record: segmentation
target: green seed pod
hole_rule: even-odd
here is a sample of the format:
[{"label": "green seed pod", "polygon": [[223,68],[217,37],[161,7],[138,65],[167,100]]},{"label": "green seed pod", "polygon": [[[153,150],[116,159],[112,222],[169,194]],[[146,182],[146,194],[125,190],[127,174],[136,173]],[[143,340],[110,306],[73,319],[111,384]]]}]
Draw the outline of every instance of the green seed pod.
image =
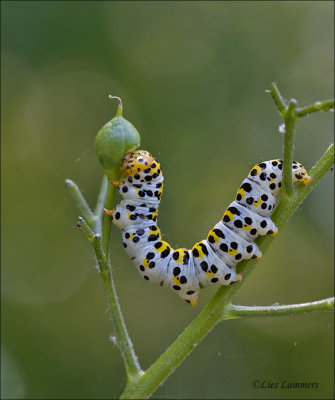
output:
[{"label": "green seed pod", "polygon": [[121,99],[115,96],[109,96],[109,98],[118,99],[120,103],[115,117],[104,125],[97,134],[94,145],[97,156],[104,169],[105,173],[109,179],[116,180],[120,177],[120,169],[121,162],[125,154],[137,148],[140,144],[140,135],[134,126],[128,121],[122,117],[122,104]]}]

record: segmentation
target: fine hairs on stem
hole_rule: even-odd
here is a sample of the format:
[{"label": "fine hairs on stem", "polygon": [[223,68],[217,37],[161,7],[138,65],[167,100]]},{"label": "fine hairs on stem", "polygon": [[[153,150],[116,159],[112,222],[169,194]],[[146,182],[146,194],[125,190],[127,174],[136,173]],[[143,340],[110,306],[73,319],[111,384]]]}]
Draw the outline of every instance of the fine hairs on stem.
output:
[{"label": "fine hairs on stem", "polygon": [[[229,319],[249,317],[271,317],[334,310],[334,297],[321,300],[298,304],[269,306],[256,306],[250,307],[232,304],[232,299],[247,279],[257,264],[254,260],[244,260],[238,264],[238,272],[243,272],[243,280],[238,284],[220,287],[210,301],[178,337],[148,369],[143,371],[139,363],[122,314],[117,296],[112,274],[110,247],[111,218],[102,212],[102,208],[110,209],[114,208],[115,188],[104,175],[94,212],[90,208],[77,185],[72,180],[66,179],[66,186],[74,200],[80,212],[78,226],[83,232],[93,247],[107,300],[110,316],[114,329],[115,342],[123,359],[127,376],[127,382],[121,399],[139,399],[149,398],[195,347],[217,324]],[[295,189],[292,184],[291,169],[294,145],[295,124],[298,119],[315,112],[326,112],[334,109],[334,100],[318,101],[306,107],[299,108],[296,99],[285,101],[274,82],[268,91],[271,95],[278,110],[284,121],[285,133],[284,137],[282,198],[271,218],[278,228],[282,228],[331,167],[334,163],[334,144],[330,145],[308,174],[313,178],[308,186],[299,185]],[[263,255],[273,241],[273,237],[267,236],[257,237],[255,241]],[[127,125],[128,121],[122,120],[121,123],[132,131],[133,148],[137,138],[137,132],[133,126]],[[118,100],[119,104],[116,117],[122,119],[122,102],[119,97],[110,95],[109,98]],[[116,167],[116,176],[119,171]]]}]

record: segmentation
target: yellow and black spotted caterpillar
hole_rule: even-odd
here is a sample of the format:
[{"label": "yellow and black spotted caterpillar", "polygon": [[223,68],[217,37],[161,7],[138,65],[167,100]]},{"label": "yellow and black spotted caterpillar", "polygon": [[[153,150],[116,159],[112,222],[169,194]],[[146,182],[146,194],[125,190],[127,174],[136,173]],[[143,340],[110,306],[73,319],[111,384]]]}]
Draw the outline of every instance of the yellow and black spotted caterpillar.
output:
[{"label": "yellow and black spotted caterpillar", "polygon": [[[161,232],[157,225],[158,209],[163,189],[163,175],[158,161],[147,151],[140,150],[126,154],[121,164],[122,180],[114,182],[123,198],[114,211],[103,209],[106,214],[111,216],[114,222],[122,231],[123,245],[144,279],[161,285],[172,290],[191,305],[197,305],[199,290],[210,285],[228,285],[242,279],[235,269],[236,264],[243,259],[259,259],[262,255],[254,241],[258,235],[277,235],[278,229],[270,218],[275,206],[277,197],[281,189],[283,160],[278,159],[268,161],[255,165],[239,187],[234,200],[225,211],[221,220],[209,231],[207,238],[195,244],[191,250],[182,248],[174,250],[168,243],[162,240]],[[292,176],[293,182],[309,183],[311,179],[302,164],[294,161],[292,165]]]}]

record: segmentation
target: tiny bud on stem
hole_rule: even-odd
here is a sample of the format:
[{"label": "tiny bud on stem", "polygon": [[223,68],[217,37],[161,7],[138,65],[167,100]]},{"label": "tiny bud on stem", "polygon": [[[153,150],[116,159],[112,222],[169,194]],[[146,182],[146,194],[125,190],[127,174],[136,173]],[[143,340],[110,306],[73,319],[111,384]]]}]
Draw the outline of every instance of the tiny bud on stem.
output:
[{"label": "tiny bud on stem", "polygon": [[98,158],[104,169],[105,173],[110,180],[118,180],[120,177],[120,168],[121,162],[125,154],[137,148],[140,144],[140,135],[134,126],[122,116],[122,102],[119,97],[110,95],[109,98],[119,100],[119,106],[115,117],[104,125],[97,134],[95,141],[95,150]]}]

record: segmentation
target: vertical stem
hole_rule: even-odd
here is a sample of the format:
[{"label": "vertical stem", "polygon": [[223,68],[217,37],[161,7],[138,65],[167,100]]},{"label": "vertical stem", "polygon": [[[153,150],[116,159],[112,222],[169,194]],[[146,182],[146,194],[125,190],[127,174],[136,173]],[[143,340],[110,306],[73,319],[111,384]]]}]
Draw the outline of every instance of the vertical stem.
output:
[{"label": "vertical stem", "polygon": [[297,100],[291,99],[287,108],[284,119],[285,121],[285,134],[284,141],[283,164],[283,181],[282,192],[284,197],[291,197],[294,193],[292,178],[292,164],[293,158],[294,140],[295,118],[294,111],[297,105]]},{"label": "vertical stem", "polygon": [[108,182],[106,175],[104,175],[102,181],[97,202],[95,209],[95,216],[96,220],[95,227],[95,232],[101,234],[102,228],[103,208],[105,204],[107,194]]},{"label": "vertical stem", "polygon": [[92,242],[99,268],[100,275],[103,282],[109,308],[110,316],[113,326],[117,345],[123,358],[127,374],[128,380],[132,381],[141,375],[141,369],[134,351],[133,346],[127,331],[123,317],[121,312],[112,277],[111,268],[110,264],[102,247],[102,241],[100,235],[93,232],[84,218],[79,217],[79,223],[89,241]]},{"label": "vertical stem", "polygon": [[[107,259],[109,259],[109,247],[111,231],[111,226],[112,222],[110,217],[105,214],[103,214],[102,219],[102,245],[104,253],[107,255]],[[105,204],[105,208],[108,209],[112,209],[114,206],[115,186],[108,182],[106,199]]]},{"label": "vertical stem", "polygon": [[96,255],[99,265],[100,273],[104,286],[110,313],[111,320],[115,331],[116,343],[123,358],[127,374],[128,381],[131,382],[136,379],[140,375],[142,371],[139,364],[130,338],[128,334],[117,296],[116,291],[112,277],[111,266],[102,248],[101,238],[97,235],[95,235],[93,244],[95,249]]},{"label": "vertical stem", "polygon": [[[123,357],[127,374],[128,380],[132,381],[138,377],[142,371],[139,364],[130,339],[120,307],[116,292],[112,275],[112,270],[110,262],[110,258],[109,247],[111,231],[111,218],[102,213],[102,224],[100,216],[100,226],[102,226],[102,237],[98,234],[94,235],[93,244],[99,267],[100,275],[103,282],[109,308],[111,320],[115,331],[116,342]],[[98,200],[97,205],[96,212],[100,212],[100,208],[105,197],[105,207],[109,209],[113,208],[114,204],[115,190],[115,186],[108,182],[107,178],[104,178]]]}]

